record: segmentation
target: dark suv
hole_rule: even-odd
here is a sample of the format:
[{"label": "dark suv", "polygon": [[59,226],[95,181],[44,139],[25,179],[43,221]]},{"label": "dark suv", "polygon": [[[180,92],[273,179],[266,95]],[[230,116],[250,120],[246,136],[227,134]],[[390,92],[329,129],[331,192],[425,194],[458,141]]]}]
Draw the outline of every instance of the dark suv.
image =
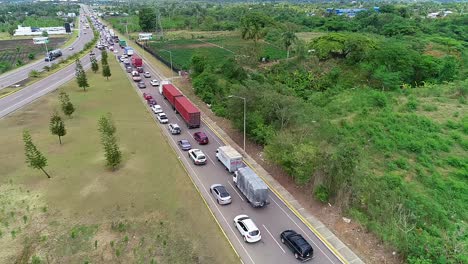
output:
[{"label": "dark suv", "polygon": [[281,242],[287,245],[291,250],[294,254],[295,258],[300,260],[302,261],[306,261],[312,259],[313,255],[313,249],[309,243],[299,234],[292,230],[285,230],[287,231],[282,232],[280,236],[281,238]]},{"label": "dark suv", "polygon": [[209,142],[208,138],[204,132],[195,132],[193,136],[196,141],[201,145],[208,144]]}]

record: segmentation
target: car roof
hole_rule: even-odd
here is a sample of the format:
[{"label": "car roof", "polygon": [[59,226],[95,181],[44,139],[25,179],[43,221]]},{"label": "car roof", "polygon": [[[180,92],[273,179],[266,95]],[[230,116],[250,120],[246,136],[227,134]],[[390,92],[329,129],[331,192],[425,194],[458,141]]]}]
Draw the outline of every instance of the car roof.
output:
[{"label": "car roof", "polygon": [[245,219],[242,220],[242,221],[249,231],[258,230],[258,229],[254,222],[249,218]]},{"label": "car roof", "polygon": [[186,143],[190,144],[190,142],[188,140],[184,139],[180,140],[181,143]]},{"label": "car roof", "polygon": [[214,189],[216,189],[221,193],[219,194],[224,194],[222,193],[229,195],[229,194],[226,189],[225,186],[221,185],[217,185],[219,186],[215,186]]},{"label": "car roof", "polygon": [[205,133],[200,131],[201,132],[199,132],[194,133],[200,136],[206,136],[206,134]]}]

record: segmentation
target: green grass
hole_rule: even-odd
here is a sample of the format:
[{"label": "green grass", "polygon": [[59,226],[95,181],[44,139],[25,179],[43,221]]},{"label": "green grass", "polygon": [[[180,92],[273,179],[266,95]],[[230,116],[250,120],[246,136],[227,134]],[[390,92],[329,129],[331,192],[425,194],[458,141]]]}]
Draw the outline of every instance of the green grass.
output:
[{"label": "green grass", "polygon": [[[51,262],[80,263],[85,260],[95,263],[148,263],[153,259],[160,263],[237,263],[236,256],[219,230],[175,154],[132,86],[125,74],[115,60],[110,57],[112,76],[107,82],[99,72],[95,74],[88,72],[90,87],[87,93],[78,88],[74,81],[66,84],[61,88],[68,93],[77,110],[71,119],[65,118],[67,134],[62,140],[64,145],[59,145],[57,137],[51,135],[48,129],[49,116],[53,110],[58,108],[58,92],[54,92],[18,111],[0,120],[1,139],[0,164],[2,171],[0,180],[3,186],[10,185],[8,189],[23,190],[20,194],[7,196],[15,203],[25,205],[17,209],[9,226],[1,228],[5,238],[0,239],[0,258],[9,264],[20,258],[28,262],[33,255],[45,259],[46,253]],[[107,112],[111,112],[116,123],[118,140],[123,154],[123,165],[113,173],[106,168],[96,120]],[[28,168],[24,163],[24,155],[21,134],[24,129],[30,130],[34,142],[48,159],[47,169],[53,178],[49,180],[39,171]],[[21,221],[28,204],[31,208],[26,225]],[[16,239],[11,238],[10,231],[15,233]],[[28,247],[29,243],[34,243],[34,247]]]},{"label": "green grass", "polygon": [[[170,56],[168,52],[162,51],[162,49],[171,51],[173,63],[179,68],[188,69],[190,65],[190,61],[193,55],[198,54],[206,57],[211,64],[221,63],[226,58],[232,57],[246,53],[246,51],[253,47],[253,42],[240,39],[237,35],[233,37],[222,37],[211,39],[205,39],[201,40],[193,39],[183,39],[167,41],[166,42],[154,41],[149,43],[151,48],[168,61],[170,60]],[[269,58],[273,60],[286,58],[286,52],[275,46],[264,42],[257,43],[262,51],[261,55]]]}]

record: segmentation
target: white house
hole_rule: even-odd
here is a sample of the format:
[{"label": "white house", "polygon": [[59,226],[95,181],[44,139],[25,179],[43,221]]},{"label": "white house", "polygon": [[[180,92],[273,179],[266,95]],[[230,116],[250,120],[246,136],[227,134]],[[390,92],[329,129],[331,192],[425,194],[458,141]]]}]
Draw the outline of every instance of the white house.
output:
[{"label": "white house", "polygon": [[45,31],[50,35],[67,34],[64,27],[48,27],[38,28],[24,27],[20,25],[18,25],[18,27],[15,31],[14,36],[41,36],[43,31]]}]

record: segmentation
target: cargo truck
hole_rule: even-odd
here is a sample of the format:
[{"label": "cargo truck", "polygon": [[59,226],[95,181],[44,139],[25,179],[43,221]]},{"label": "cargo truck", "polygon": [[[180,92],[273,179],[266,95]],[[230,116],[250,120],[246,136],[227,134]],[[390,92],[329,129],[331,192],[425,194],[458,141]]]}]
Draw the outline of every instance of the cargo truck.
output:
[{"label": "cargo truck", "polygon": [[184,120],[188,128],[199,128],[200,126],[200,112],[186,97],[182,96],[177,96],[179,97],[175,97],[175,107],[176,113],[179,113]]},{"label": "cargo truck", "polygon": [[162,96],[163,90],[163,86],[167,84],[171,84],[171,82],[167,80],[161,80],[161,82],[159,86],[159,92]]},{"label": "cargo truck", "polygon": [[135,55],[136,56],[132,56],[131,60],[132,66],[136,68],[138,67],[142,67],[143,65],[142,57],[141,59],[139,56]]},{"label": "cargo truck", "polygon": [[127,47],[126,46],[126,41],[124,40],[119,40],[119,44],[121,48]]},{"label": "cargo truck", "polygon": [[227,170],[232,173],[236,171],[240,168],[244,166],[242,161],[243,159],[242,155],[233,148],[234,147],[228,146],[220,146],[216,151],[216,158],[225,166],[226,170]]},{"label": "cargo truck", "polygon": [[168,101],[174,110],[175,108],[175,98],[180,96],[184,96],[182,94],[174,85],[170,84],[163,84],[162,87],[162,94],[164,98],[168,100]]},{"label": "cargo truck", "polygon": [[244,195],[249,203],[254,207],[263,207],[270,203],[268,199],[269,195],[269,191],[268,187],[265,183],[253,170],[248,167],[242,167],[237,170],[233,175],[233,180],[237,187]]},{"label": "cargo truck", "polygon": [[128,56],[132,56],[134,53],[134,52],[133,48],[132,48],[128,46],[124,48],[124,54]]}]

